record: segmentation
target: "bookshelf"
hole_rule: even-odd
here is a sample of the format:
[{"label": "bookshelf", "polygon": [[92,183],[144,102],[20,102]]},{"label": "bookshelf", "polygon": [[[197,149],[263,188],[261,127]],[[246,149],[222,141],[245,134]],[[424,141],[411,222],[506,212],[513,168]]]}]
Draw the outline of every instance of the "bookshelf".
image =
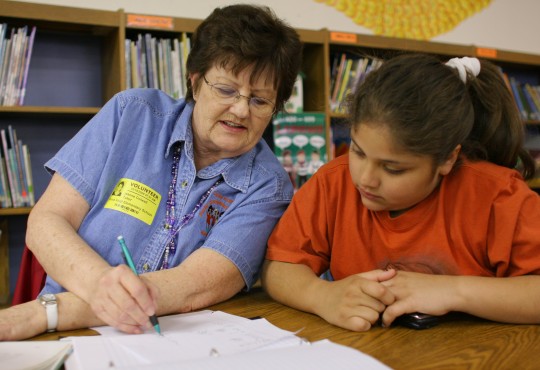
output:
[{"label": "bookshelf", "polygon": [[[297,29],[304,48],[302,71],[304,75],[304,111],[309,112],[325,113],[327,99],[325,85],[328,73],[327,62],[328,49],[327,36],[325,32],[309,30]],[[183,33],[190,37],[202,20],[188,18],[148,16],[143,14],[124,13],[122,22],[125,26],[125,35],[127,39],[136,40],[139,34],[149,34],[158,39],[181,38]],[[126,71],[128,67],[122,58],[120,73],[122,77],[121,87],[126,88]],[[273,147],[272,125],[270,123],[263,136],[270,146]],[[122,45],[122,55],[126,52],[125,45]],[[329,132],[327,129],[327,137]]]},{"label": "bookshelf", "polygon": [[[44,192],[50,178],[43,168],[43,163],[49,158],[86,123],[113,94],[121,89],[120,71],[121,67],[121,47],[123,40],[120,12],[113,12],[18,2],[0,1],[0,23],[5,23],[11,28],[35,25],[37,29],[28,76],[24,106],[0,106],[0,128],[5,129],[10,125],[17,130],[17,136],[30,147],[36,200]],[[6,208],[0,210],[0,219],[2,227],[2,237],[0,241],[0,252],[6,259],[2,257],[0,283],[0,303],[9,302],[10,288],[17,276],[17,268],[24,244],[26,221],[30,208]]]},{"label": "bookshelf", "polygon": [[[197,19],[127,13],[122,10],[107,11],[61,6],[0,0],[0,23],[7,23],[9,27],[36,26],[37,30],[27,84],[24,106],[0,106],[0,129],[12,124],[18,135],[30,148],[36,200],[44,192],[50,178],[43,168],[43,164],[66,142],[116,93],[126,88],[125,39],[135,39],[139,33],[149,33],[158,38],[177,38],[183,33],[191,35],[202,20]],[[325,114],[327,138],[331,137],[331,129],[344,117],[330,110],[331,62],[332,54],[339,52],[361,53],[382,58],[406,51],[428,52],[445,58],[468,55],[491,59],[512,74],[540,85],[540,56],[465,45],[458,45],[329,31],[297,29],[304,44],[303,72],[304,76],[304,111]],[[0,209],[3,234],[2,243],[6,243],[9,228],[9,243],[0,246],[10,246],[10,251],[16,248],[23,251],[26,216],[31,208]],[[0,278],[0,302],[9,290],[9,284],[3,274]],[[272,124],[263,136],[273,146]],[[526,125],[540,128],[540,122],[527,120]],[[328,158],[332,158],[331,145],[327,145]],[[12,280],[16,277],[16,271],[10,271]],[[16,259],[10,265],[17,266]]]},{"label": "bookshelf", "polygon": [[[522,83],[528,83],[535,86],[540,86],[540,55],[536,55],[502,50],[471,45],[457,45],[425,41],[401,39],[395,38],[328,31],[329,49],[329,66],[334,56],[343,53],[350,55],[365,56],[384,60],[394,55],[405,52],[419,52],[428,53],[439,57],[444,60],[457,56],[471,56],[489,60],[499,66],[504,73]],[[332,84],[331,75],[326,85],[328,97],[327,111],[329,129],[334,131],[335,136],[342,134],[339,129],[340,123],[344,118],[343,114],[334,112],[330,97]],[[529,133],[529,141],[534,141],[535,151],[540,159],[540,119],[524,119],[525,130]],[[530,186],[538,192],[540,188],[540,172],[538,176],[529,182]]]}]

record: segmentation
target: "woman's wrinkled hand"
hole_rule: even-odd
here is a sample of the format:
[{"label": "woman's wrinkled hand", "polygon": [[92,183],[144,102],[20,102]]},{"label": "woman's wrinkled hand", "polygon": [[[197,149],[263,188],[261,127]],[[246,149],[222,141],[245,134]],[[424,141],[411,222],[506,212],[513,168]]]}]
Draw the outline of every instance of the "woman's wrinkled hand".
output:
[{"label": "woman's wrinkled hand", "polygon": [[137,276],[127,265],[120,265],[115,267],[111,267],[100,279],[92,296],[89,303],[92,310],[96,316],[107,324],[120,330],[127,333],[136,334],[142,333],[146,329],[151,327],[149,320],[149,316],[154,315],[157,309],[157,300],[159,292],[156,286],[142,276]]}]

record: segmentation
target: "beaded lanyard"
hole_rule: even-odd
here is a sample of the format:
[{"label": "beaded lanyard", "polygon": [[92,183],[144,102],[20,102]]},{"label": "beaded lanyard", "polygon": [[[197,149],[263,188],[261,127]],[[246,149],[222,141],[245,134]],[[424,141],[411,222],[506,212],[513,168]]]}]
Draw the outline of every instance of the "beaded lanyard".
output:
[{"label": "beaded lanyard", "polygon": [[194,216],[212,192],[223,180],[219,179],[208,191],[204,193],[191,212],[183,216],[177,220],[175,218],[176,188],[178,173],[178,169],[181,150],[181,146],[176,146],[173,154],[172,173],[172,178],[168,193],[168,197],[166,205],[166,219],[165,228],[169,230],[170,242],[166,245],[162,265],[160,269],[169,269],[169,258],[174,256],[176,248],[175,236]]}]

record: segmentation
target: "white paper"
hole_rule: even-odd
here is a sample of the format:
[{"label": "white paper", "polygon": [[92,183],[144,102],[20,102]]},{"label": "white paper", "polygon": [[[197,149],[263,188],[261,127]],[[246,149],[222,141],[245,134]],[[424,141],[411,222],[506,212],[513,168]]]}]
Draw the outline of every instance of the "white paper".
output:
[{"label": "white paper", "polygon": [[72,347],[70,342],[47,341],[21,341],[17,342],[0,342],[0,368],[12,370],[49,369],[55,369],[59,368],[66,358],[71,352]]},{"label": "white paper", "polygon": [[[327,340],[323,340],[314,343],[265,351],[258,351],[217,358],[206,358],[193,361],[188,364],[182,363],[163,363],[159,365],[159,370],[177,370],[181,369],[200,370],[277,370],[312,370],[316,369],[337,370],[390,370],[391,368],[375,359],[352,348],[337,344]],[[131,367],[130,370],[149,370],[156,367],[151,365]]]},{"label": "white paper", "polygon": [[143,334],[133,335],[125,334],[109,327],[94,328],[103,335],[84,337],[71,337],[74,349],[74,361],[69,361],[67,365],[77,362],[73,367],[87,369],[126,368],[143,365],[149,365],[170,362],[184,362],[208,357],[214,355],[222,356],[280,346],[300,345],[301,339],[292,333],[278,328],[264,319],[251,320],[217,311],[206,311],[161,317],[160,322],[162,336],[150,330]]},{"label": "white paper", "polygon": [[350,369],[389,369],[371,357],[351,348],[324,341],[312,344],[303,340],[294,333],[280,329],[264,319],[250,320],[218,311],[207,311],[161,317],[159,319],[163,336],[151,331],[138,335],[127,335],[109,327],[94,328],[103,335],[84,337],[70,337],[74,352],[66,363],[66,370],[139,369],[251,369],[267,369],[294,370],[319,368]]}]

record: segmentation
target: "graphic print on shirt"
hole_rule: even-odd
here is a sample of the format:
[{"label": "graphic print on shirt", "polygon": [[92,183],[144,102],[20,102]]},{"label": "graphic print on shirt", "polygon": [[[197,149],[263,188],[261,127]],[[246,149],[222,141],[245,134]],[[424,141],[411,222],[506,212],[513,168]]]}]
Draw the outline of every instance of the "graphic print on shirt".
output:
[{"label": "graphic print on shirt", "polygon": [[149,225],[152,223],[157,211],[161,199],[161,195],[151,188],[135,180],[125,178],[121,178],[118,182],[106,203],[104,207],[121,212],[136,218]]},{"label": "graphic print on shirt", "polygon": [[210,198],[209,200],[205,205],[200,211],[198,215],[205,218],[205,229],[200,231],[202,236],[206,237],[214,225],[218,222],[220,218],[225,212],[233,201],[232,199],[225,197],[218,192],[215,192]]}]

